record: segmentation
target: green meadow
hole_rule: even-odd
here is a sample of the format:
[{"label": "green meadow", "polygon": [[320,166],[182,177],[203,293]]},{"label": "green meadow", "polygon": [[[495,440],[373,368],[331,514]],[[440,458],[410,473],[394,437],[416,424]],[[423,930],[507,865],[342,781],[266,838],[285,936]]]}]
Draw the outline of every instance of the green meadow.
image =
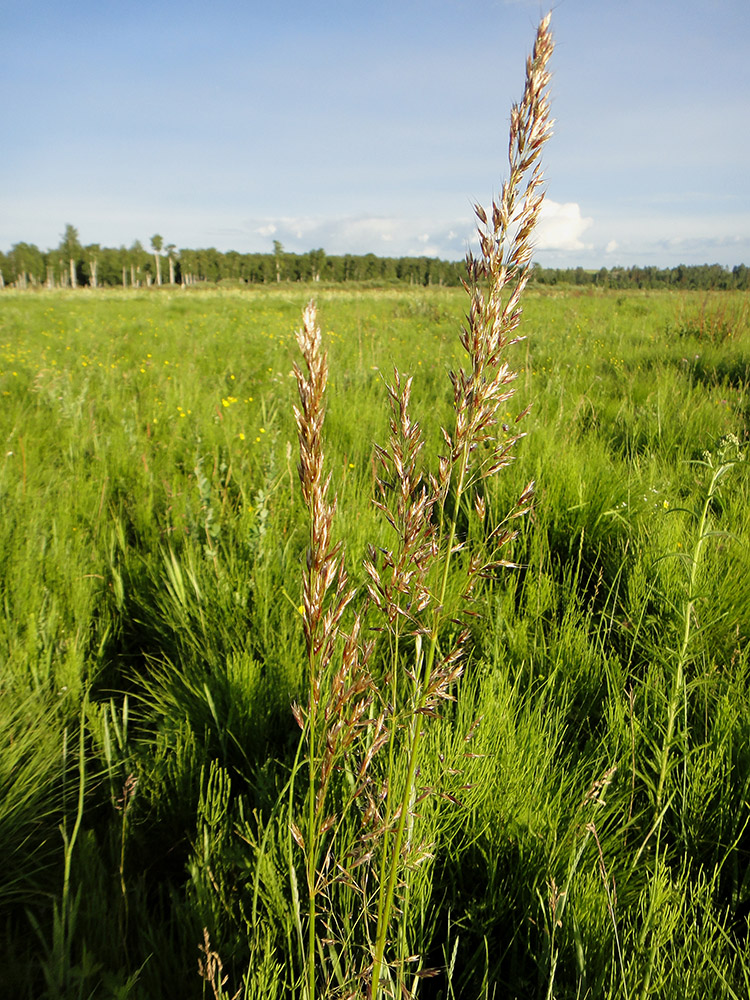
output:
[{"label": "green meadow", "polygon": [[[300,592],[309,532],[299,484],[293,367],[302,308],[314,293],[330,368],[324,448],[350,580],[365,593],[367,547],[387,545],[388,528],[375,505],[376,449],[390,435],[386,383],[397,370],[413,375],[412,411],[426,435],[425,466],[436,471],[453,399],[448,373],[465,362],[458,336],[468,299],[460,288],[355,288],[283,284],[261,289],[5,292],[0,295],[0,923],[3,995],[16,998],[282,998],[298,995],[297,943],[303,861],[291,848],[282,810],[301,735],[290,706],[308,697]],[[430,851],[399,900],[398,931],[415,970],[405,994],[456,1000],[519,998],[747,998],[750,994],[750,478],[750,310],[747,293],[601,291],[530,287],[525,294],[521,341],[507,350],[517,389],[500,414],[509,428],[530,403],[514,462],[486,484],[487,523],[498,524],[531,479],[536,501],[505,554],[517,566],[494,573],[474,594],[471,636],[455,699],[425,723],[423,781],[434,790],[416,810]],[[459,603],[462,581],[458,559],[446,600]]]}]

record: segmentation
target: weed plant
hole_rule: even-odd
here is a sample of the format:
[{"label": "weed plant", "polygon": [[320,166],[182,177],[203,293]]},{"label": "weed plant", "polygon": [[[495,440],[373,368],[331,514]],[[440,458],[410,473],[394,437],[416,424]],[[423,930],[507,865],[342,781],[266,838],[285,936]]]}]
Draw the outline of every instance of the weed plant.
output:
[{"label": "weed plant", "polygon": [[[309,936],[306,857],[291,835],[290,817],[306,841],[308,783],[292,703],[306,710],[310,690],[300,586],[310,535],[297,467],[296,325],[313,288],[284,286],[266,291],[4,292],[0,298],[0,504],[0,737],[0,926],[5,950],[0,993],[19,998],[287,997],[300,990]],[[750,664],[750,509],[746,458],[749,438],[747,296],[740,294],[524,290],[523,342],[515,346],[517,396],[496,411],[501,429],[534,400],[528,435],[514,445],[516,462],[484,481],[485,514],[447,502],[463,549],[451,557],[435,660],[439,665],[467,625],[462,678],[419,731],[414,826],[405,826],[390,915],[383,945],[381,993],[398,978],[425,997],[743,998],[750,995]],[[346,555],[347,589],[376,590],[366,610],[352,600],[341,616],[330,678],[335,678],[360,615],[357,647],[377,639],[358,676],[382,683],[393,657],[375,582],[356,556],[367,552],[384,588],[393,578],[381,548],[397,556],[396,535],[373,496],[399,521],[396,495],[376,483],[395,482],[392,438],[407,450],[401,404],[408,384],[424,440],[419,456],[444,452],[454,410],[444,386],[466,355],[456,336],[467,306],[461,290],[316,288],[317,319],[329,355],[324,469],[337,503],[330,542]],[[372,981],[383,853],[318,895],[317,987]],[[537,499],[502,556],[514,564],[475,587],[469,619],[459,614],[472,552],[479,551],[533,478]],[[401,673],[392,713],[373,695],[356,736],[363,754],[393,728],[408,748],[412,682]],[[337,843],[361,850],[366,793],[345,813],[346,793],[364,758],[353,751],[331,778],[328,815],[347,816]],[[407,788],[408,751],[381,746],[367,768],[374,788]],[[421,651],[404,614],[398,653],[403,664],[427,653],[436,601],[426,606]],[[708,336],[694,318],[717,310],[732,334]],[[363,882],[373,919],[365,934]],[[393,385],[393,430],[384,378]]]}]

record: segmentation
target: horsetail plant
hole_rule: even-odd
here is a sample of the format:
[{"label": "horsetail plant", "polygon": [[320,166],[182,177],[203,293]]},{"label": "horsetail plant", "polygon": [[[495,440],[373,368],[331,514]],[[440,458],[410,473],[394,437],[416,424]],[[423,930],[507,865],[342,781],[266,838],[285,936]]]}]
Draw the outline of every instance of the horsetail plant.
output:
[{"label": "horsetail plant", "polygon": [[[366,594],[347,635],[341,630],[345,612],[355,595],[349,585],[340,544],[331,539],[337,501],[329,499],[330,475],[324,479],[322,432],[328,367],[313,302],[306,307],[298,340],[308,374],[295,365],[301,407],[295,409],[300,445],[299,475],[310,526],[301,608],[308,661],[308,707],[293,709],[303,734],[300,750],[308,776],[305,806],[290,824],[290,834],[304,854],[307,898],[302,984],[306,1000],[321,993],[370,997],[414,995],[424,971],[403,935],[411,873],[432,855],[433,844],[418,840],[416,805],[439,788],[420,786],[420,752],[426,720],[437,716],[441,703],[453,699],[469,634],[464,616],[479,581],[512,564],[498,555],[516,535],[511,521],[529,511],[534,482],[528,484],[507,517],[490,527],[482,483],[513,461],[513,446],[522,435],[498,429],[498,407],[513,396],[516,374],[505,361],[506,350],[518,340],[522,293],[529,278],[533,235],[543,200],[541,150],[551,131],[547,64],[553,48],[548,16],[541,21],[527,66],[523,99],[511,109],[508,176],[490,213],[475,205],[481,256],[468,255],[466,287],[471,304],[459,339],[467,355],[466,367],[451,373],[455,424],[442,432],[446,447],[433,472],[424,467],[422,430],[411,414],[412,380],[396,371],[388,392],[392,411],[388,445],[375,448],[380,468],[375,503],[396,536],[391,547],[369,546],[364,566],[368,578]],[[448,600],[448,580],[458,556],[467,570],[460,610]],[[335,914],[333,891],[338,884],[359,901],[358,917]],[[481,551],[470,551],[464,521],[476,516],[484,535]],[[378,656],[361,637],[367,626],[377,638]],[[353,815],[358,815],[359,832],[351,832]],[[413,969],[411,989],[407,985],[407,963]]]},{"label": "horsetail plant", "polygon": [[[691,645],[695,629],[695,616],[698,597],[698,584],[704,547],[711,538],[726,538],[726,533],[711,527],[711,511],[725,477],[742,458],[739,442],[733,434],[721,440],[716,457],[710,452],[705,452],[702,460],[696,460],[692,464],[705,467],[710,473],[710,480],[700,508],[694,511],[674,508],[673,512],[689,513],[697,524],[692,552],[677,554],[685,569],[685,588],[681,611],[681,636],[676,652],[670,695],[667,705],[667,716],[662,745],[658,754],[658,776],[654,798],[654,829],[660,828],[669,803],[665,801],[671,768],[670,756],[672,752],[679,715],[682,711],[683,739],[686,745],[688,734],[688,711],[686,670],[691,656]],[[683,801],[686,797],[687,771],[687,746],[685,745],[682,762],[683,776]]]}]

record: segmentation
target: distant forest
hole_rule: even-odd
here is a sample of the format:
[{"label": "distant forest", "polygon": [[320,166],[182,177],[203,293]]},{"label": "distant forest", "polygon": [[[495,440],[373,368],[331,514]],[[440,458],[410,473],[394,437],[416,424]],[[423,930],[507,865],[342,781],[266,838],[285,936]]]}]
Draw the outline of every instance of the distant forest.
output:
[{"label": "distant forest", "polygon": [[[222,252],[215,249],[179,249],[156,234],[151,238],[149,250],[138,240],[131,247],[107,248],[98,244],[82,245],[75,227],[68,224],[57,248],[45,251],[30,243],[17,243],[6,253],[0,253],[0,286],[21,289],[47,287],[143,287],[166,284],[188,286],[219,283],[266,284],[285,282],[361,283],[459,286],[464,274],[464,261],[454,262],[427,257],[381,257],[371,253],[363,255],[329,255],[322,248],[299,254],[286,251],[277,240],[271,253]],[[571,285],[607,288],[749,289],[750,269],[742,263],[730,269],[719,264],[682,265],[672,268],[643,267],[587,269],[545,268],[535,263],[530,281],[542,285]]]}]

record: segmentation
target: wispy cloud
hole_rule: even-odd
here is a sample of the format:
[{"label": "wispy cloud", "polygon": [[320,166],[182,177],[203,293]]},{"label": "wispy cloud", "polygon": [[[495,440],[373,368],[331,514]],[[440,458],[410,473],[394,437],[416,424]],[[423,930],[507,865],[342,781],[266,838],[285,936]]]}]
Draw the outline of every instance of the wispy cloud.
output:
[{"label": "wispy cloud", "polygon": [[[421,217],[360,215],[334,218],[309,216],[246,220],[243,230],[252,250],[270,249],[267,238],[271,235],[291,251],[301,252],[320,246],[332,254],[352,253],[357,254],[373,253],[391,256],[435,256],[453,260],[462,258],[470,246],[475,246],[475,226],[468,212],[465,220]],[[538,250],[572,252],[587,247],[582,238],[593,219],[583,216],[579,204],[544,201],[536,242]]]},{"label": "wispy cloud", "polygon": [[632,207],[629,213],[621,214],[603,210],[586,234],[586,245],[577,255],[582,266],[596,266],[602,263],[632,263],[674,266],[678,263],[695,264],[716,262],[730,266],[750,257],[750,212],[711,212],[686,214],[654,208],[647,212],[643,205]]},{"label": "wispy cloud", "polygon": [[301,252],[320,246],[332,254],[361,254],[372,253],[389,256],[436,256],[454,259],[463,256],[471,231],[469,224],[462,227],[454,220],[442,221],[417,217],[362,215],[333,218],[311,216],[289,217],[246,221],[244,228],[248,250],[269,250],[267,238],[272,235],[290,251]]}]

